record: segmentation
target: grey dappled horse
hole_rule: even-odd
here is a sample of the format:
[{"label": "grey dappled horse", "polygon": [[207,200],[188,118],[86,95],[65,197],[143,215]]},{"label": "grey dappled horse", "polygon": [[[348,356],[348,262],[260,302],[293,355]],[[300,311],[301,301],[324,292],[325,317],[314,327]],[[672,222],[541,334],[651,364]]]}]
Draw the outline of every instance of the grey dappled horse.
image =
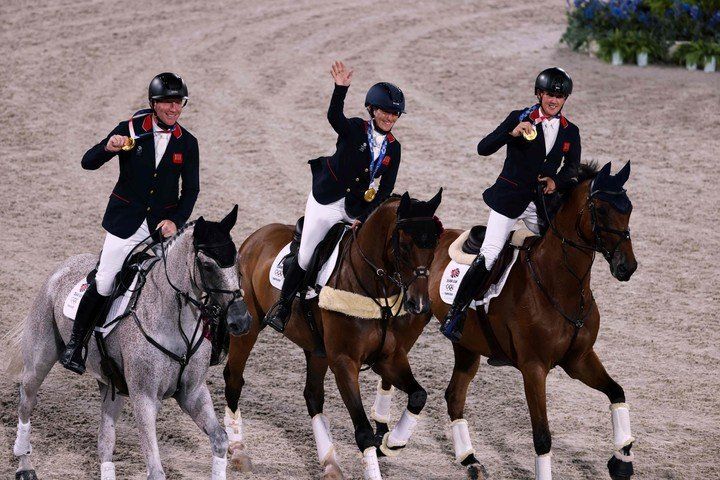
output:
[{"label": "grey dappled horse", "polygon": [[[106,338],[107,350],[124,374],[147,465],[147,479],[165,479],[158,448],[156,433],[156,416],[163,399],[172,395],[181,407],[210,438],[212,450],[212,480],[225,479],[228,436],[217,420],[206,381],[211,352],[210,342],[203,341],[200,313],[209,304],[221,315],[226,311],[228,330],[233,334],[244,334],[249,327],[251,319],[242,300],[235,263],[237,250],[229,234],[238,216],[236,206],[220,223],[205,221],[202,217],[184,227],[161,246],[162,258],[150,272],[135,308],[138,323],[131,316],[124,318]],[[74,285],[94,267],[98,257],[87,254],[70,257],[48,278],[38,295],[24,324],[21,343],[23,363],[21,378],[18,430],[13,452],[20,460],[16,478],[26,480],[37,478],[30,459],[30,415],[37,402],[38,389],[63,350],[63,344],[70,336],[72,321],[63,315],[63,303]],[[90,339],[86,369],[99,381],[102,404],[98,441],[102,480],[115,480],[115,471],[112,457],[115,444],[115,424],[125,397],[111,395],[108,379],[102,374],[97,343]],[[137,323],[165,351],[153,345],[140,329]]]}]

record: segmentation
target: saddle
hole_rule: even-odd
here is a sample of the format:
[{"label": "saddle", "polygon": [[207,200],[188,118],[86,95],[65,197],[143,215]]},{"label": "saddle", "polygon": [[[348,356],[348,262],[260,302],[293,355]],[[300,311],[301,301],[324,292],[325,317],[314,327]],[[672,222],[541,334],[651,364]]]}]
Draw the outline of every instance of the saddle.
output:
[{"label": "saddle", "polygon": [[[317,277],[321,268],[328,260],[332,254],[335,247],[347,227],[346,223],[341,222],[334,224],[323,239],[318,245],[312,255],[302,286],[314,288],[317,282]],[[297,220],[290,247],[290,252],[283,260],[283,270],[286,274],[286,266],[290,263],[285,261],[293,256],[297,256],[304,226],[304,216]]]}]

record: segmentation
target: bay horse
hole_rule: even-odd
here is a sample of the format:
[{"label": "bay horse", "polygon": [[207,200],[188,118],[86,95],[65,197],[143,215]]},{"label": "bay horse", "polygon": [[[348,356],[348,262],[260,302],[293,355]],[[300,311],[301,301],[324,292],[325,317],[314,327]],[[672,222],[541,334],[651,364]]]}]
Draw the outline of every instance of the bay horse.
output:
[{"label": "bay horse", "polygon": [[[596,251],[601,253],[609,264],[611,273],[618,280],[627,282],[637,267],[628,227],[632,206],[623,186],[629,177],[630,165],[629,161],[615,176],[610,175],[610,162],[598,171],[595,165],[581,165],[576,186],[565,193],[557,214],[549,223],[549,231],[522,249],[499,296],[491,300],[487,314],[468,309],[464,332],[459,343],[454,343],[454,370],[445,394],[456,458],[465,467],[470,478],[482,478],[484,469],[474,455],[467,422],[463,417],[468,386],[477,373],[481,355],[498,362],[513,366],[521,371],[532,427],[534,448],[536,453],[535,479],[551,480],[551,439],[546,410],[546,376],[553,367],[560,366],[572,377],[603,393],[610,399],[615,451],[607,465],[612,479],[628,479],[633,474],[631,449],[634,439],[631,434],[628,408],[622,387],[609,376],[593,348],[598,333],[600,317],[590,286],[590,273]],[[440,298],[439,287],[441,278],[449,261],[448,248],[462,231],[449,229],[439,242],[430,271],[429,287],[433,315],[439,319],[444,318],[449,308]]]},{"label": "bay horse", "polygon": [[[212,480],[225,480],[226,474],[228,437],[216,416],[206,381],[212,347],[203,337],[203,320],[211,317],[226,322],[230,333],[239,335],[247,331],[251,319],[243,302],[236,270],[236,248],[229,233],[237,218],[237,206],[220,222],[205,221],[202,217],[185,225],[173,237],[158,245],[160,260],[146,275],[144,285],[129,315],[123,317],[105,339],[107,353],[123,373],[147,465],[147,478],[153,480],[166,479],[161,462],[155,428],[157,415],[163,399],[171,396],[209,437],[212,453]],[[49,371],[57,361],[72,330],[72,320],[64,315],[64,303],[74,286],[90,272],[97,261],[97,256],[87,254],[70,257],[53,272],[42,287],[23,325],[20,343],[22,358],[18,429],[13,451],[19,462],[16,480],[36,480],[37,476],[31,462],[30,416],[37,403],[38,390]],[[125,399],[111,390],[111,380],[105,376],[99,347],[91,340],[88,345],[87,370],[99,383],[102,402],[98,447],[102,480],[115,480],[115,468],[112,460],[115,443],[115,425]]]},{"label": "bay horse", "polygon": [[[333,373],[342,398],[350,414],[355,430],[356,443],[363,456],[364,478],[381,479],[377,456],[393,455],[406,445],[418,421],[418,415],[425,405],[427,394],[414,377],[406,353],[422,331],[415,328],[412,318],[400,310],[402,306],[411,314],[428,313],[427,273],[442,227],[434,215],[441,201],[442,189],[428,202],[411,199],[407,192],[400,198],[394,196],[380,204],[360,227],[342,239],[338,262],[326,286],[311,305],[327,356],[316,354],[316,339],[295,300],[291,316],[283,334],[305,351],[307,373],[304,394],[324,478],[343,478],[335,453],[327,417],[323,414],[324,380],[328,367]],[[257,230],[244,241],[239,251],[239,273],[253,322],[247,335],[232,338],[224,374],[227,406],[224,420],[230,439],[231,461],[235,467],[244,470],[251,468],[248,455],[243,451],[242,421],[238,404],[244,383],[244,371],[247,360],[261,330],[263,317],[279,298],[279,291],[269,283],[269,271],[277,254],[293,238],[293,226],[271,223]],[[378,431],[374,433],[363,406],[359,386],[359,373],[364,363],[383,378],[385,394],[392,386],[408,394],[407,408],[391,432],[387,426],[390,403],[380,394],[372,410],[372,418],[378,422]],[[335,292],[335,297],[323,297],[326,291]],[[374,310],[374,313],[363,313],[352,309]]]}]

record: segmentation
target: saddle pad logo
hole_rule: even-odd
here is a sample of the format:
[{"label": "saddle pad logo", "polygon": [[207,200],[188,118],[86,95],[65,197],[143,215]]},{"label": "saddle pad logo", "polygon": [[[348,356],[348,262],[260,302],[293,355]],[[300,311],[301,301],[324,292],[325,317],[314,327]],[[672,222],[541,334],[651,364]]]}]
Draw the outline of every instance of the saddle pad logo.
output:
[{"label": "saddle pad logo", "polygon": [[172,157],[172,160],[173,164],[181,165],[183,162],[183,157],[182,153],[174,153]]},{"label": "saddle pad logo", "polygon": [[382,163],[384,166],[388,166],[390,164],[391,158],[390,156],[385,156],[382,161]]},{"label": "saddle pad logo", "polygon": [[451,272],[451,278],[457,278],[460,274],[460,269],[458,268],[453,268]]},{"label": "saddle pad logo", "polygon": [[563,142],[562,151],[564,153],[565,153],[569,152],[570,146],[570,142]]}]

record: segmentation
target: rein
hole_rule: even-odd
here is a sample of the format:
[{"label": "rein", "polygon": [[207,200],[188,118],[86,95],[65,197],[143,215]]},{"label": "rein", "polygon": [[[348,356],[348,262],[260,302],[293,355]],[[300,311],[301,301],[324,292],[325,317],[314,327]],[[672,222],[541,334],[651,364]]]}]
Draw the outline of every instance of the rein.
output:
[{"label": "rein", "polygon": [[[412,266],[406,258],[399,255],[399,232],[404,226],[413,222],[424,221],[434,221],[433,217],[415,217],[406,219],[397,219],[392,235],[391,246],[394,273],[390,274],[383,268],[379,267],[372,262],[360,246],[357,235],[357,229],[352,229],[352,240],[346,243],[338,270],[339,273],[343,262],[347,256],[350,268],[358,284],[364,293],[368,297],[381,309],[381,339],[379,348],[370,355],[367,366],[360,370],[363,371],[371,368],[379,359],[387,337],[387,330],[391,321],[400,315],[401,308],[398,308],[396,313],[392,313],[398,303],[403,304],[406,300],[408,288],[419,278],[428,278],[429,272],[427,266],[419,266],[414,269],[412,278],[406,284],[400,271],[401,261],[406,265]],[[357,249],[363,261],[374,273],[375,285],[381,287],[377,290],[382,292],[382,303],[376,298],[362,282],[350,255],[350,250],[353,246]],[[393,286],[399,289],[400,293],[394,302],[390,304],[388,292]],[[334,287],[337,287],[337,276]]]},{"label": "rein", "polygon": [[[166,348],[149,335],[143,327],[136,311],[136,307],[139,296],[135,299],[135,302],[128,312],[117,320],[131,315],[139,329],[147,341],[168,357],[177,362],[180,366],[176,388],[174,394],[178,392],[181,386],[181,377],[190,360],[202,344],[203,336],[198,334],[204,318],[214,321],[219,321],[223,313],[238,299],[242,300],[243,296],[242,290],[227,290],[209,287],[205,279],[202,268],[200,268],[200,286],[195,279],[195,271],[198,267],[199,260],[198,255],[202,248],[210,248],[232,244],[232,240],[218,244],[201,244],[193,245],[194,257],[193,268],[190,273],[190,280],[194,288],[201,292],[200,298],[194,298],[190,293],[182,291],[171,281],[167,269],[167,255],[164,241],[156,241],[145,248],[143,252],[159,243],[160,245],[161,259],[164,265],[164,272],[168,283],[175,292],[175,297],[177,304],[178,314],[177,318],[178,328],[185,347],[185,352],[180,355]],[[199,310],[198,316],[192,336],[188,338],[182,327],[182,321],[183,299],[186,305],[191,304]],[[233,296],[224,308],[221,308],[217,302],[211,303],[213,293],[229,294]],[[142,282],[136,290],[145,284],[147,273],[141,275]]]}]

